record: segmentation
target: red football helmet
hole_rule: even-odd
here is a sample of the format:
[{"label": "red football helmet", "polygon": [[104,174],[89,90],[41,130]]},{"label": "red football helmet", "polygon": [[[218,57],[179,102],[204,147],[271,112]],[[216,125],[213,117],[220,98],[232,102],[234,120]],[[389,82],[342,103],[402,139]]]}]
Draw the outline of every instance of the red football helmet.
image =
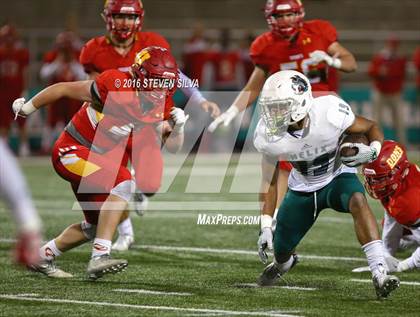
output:
[{"label": "red football helmet", "polygon": [[[108,32],[109,32],[116,36],[118,40],[122,40],[123,41],[131,37],[132,35],[141,30],[143,20],[144,12],[143,5],[141,0],[106,0],[104,8],[102,15],[106,23]],[[114,15],[131,15],[135,16],[135,20],[134,25],[130,28],[123,24],[121,25],[116,25],[114,18]]]},{"label": "red football helmet", "polygon": [[155,106],[164,105],[166,98],[173,95],[177,87],[177,82],[179,77],[178,72],[178,67],[175,59],[167,49],[156,46],[151,46],[146,48],[145,48],[136,54],[135,61],[131,68],[133,76],[139,84],[137,84],[138,90],[144,92],[144,96]]},{"label": "red football helmet", "polygon": [[[288,38],[295,34],[302,26],[303,20],[305,14],[303,6],[300,0],[267,0],[265,7],[265,17],[270,29],[272,33],[280,37],[284,38]],[[289,14],[293,15],[285,19],[284,15],[288,15]]]},{"label": "red football helmet", "polygon": [[397,142],[388,140],[384,142],[380,153],[377,159],[372,162],[365,165],[362,170],[365,180],[365,187],[370,195],[374,198],[379,199],[385,198],[394,194],[400,190],[403,180],[408,173],[408,169],[410,164],[407,158],[405,148]]}]

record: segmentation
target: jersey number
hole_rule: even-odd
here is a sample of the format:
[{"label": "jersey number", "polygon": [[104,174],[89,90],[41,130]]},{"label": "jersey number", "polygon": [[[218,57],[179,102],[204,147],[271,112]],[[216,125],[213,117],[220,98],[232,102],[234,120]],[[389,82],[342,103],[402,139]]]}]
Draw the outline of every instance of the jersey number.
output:
[{"label": "jersey number", "polygon": [[[319,176],[327,173],[330,164],[334,164],[333,171],[337,170],[341,163],[338,156],[336,156],[336,151],[332,151],[324,154],[316,158],[312,161],[298,161],[292,162],[293,166],[303,175],[308,176],[311,168],[312,176]],[[333,161],[329,161],[334,157],[337,157]]]},{"label": "jersey number", "polygon": [[299,61],[296,61],[285,63],[280,64],[280,70],[301,70],[308,78],[312,84],[314,83],[318,83],[322,81],[322,76],[321,72],[326,70],[322,70],[314,68],[315,69],[310,69],[310,66],[314,66],[318,64],[319,63],[314,63],[314,62],[311,58],[307,58],[300,61],[300,65],[299,66]]}]

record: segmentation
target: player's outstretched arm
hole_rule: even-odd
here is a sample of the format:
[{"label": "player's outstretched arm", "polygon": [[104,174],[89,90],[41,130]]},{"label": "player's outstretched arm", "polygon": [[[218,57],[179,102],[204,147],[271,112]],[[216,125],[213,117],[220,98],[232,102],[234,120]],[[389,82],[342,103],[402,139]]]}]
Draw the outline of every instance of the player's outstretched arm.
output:
[{"label": "player's outstretched arm", "polygon": [[260,235],[258,241],[258,253],[260,258],[263,263],[267,262],[268,258],[265,249],[273,250],[273,237],[272,228],[273,216],[276,208],[277,198],[277,186],[278,174],[277,161],[269,157],[264,155],[262,159],[261,167],[262,169],[262,179],[261,181],[259,198],[261,206],[261,222],[260,220],[261,228]]},{"label": "player's outstretched arm", "polygon": [[214,132],[218,126],[219,126],[222,122],[224,126],[228,126],[232,120],[236,117],[237,114],[244,110],[254,102],[258,96],[264,84],[266,77],[266,73],[263,69],[259,67],[255,67],[253,72],[250,77],[245,87],[241,91],[236,98],[233,103],[228,110],[223,113],[218,117],[209,125],[208,130],[210,132]]},{"label": "player's outstretched arm", "polygon": [[24,98],[19,98],[15,100],[12,106],[14,112],[16,116],[21,116],[25,117],[29,115],[33,112],[42,107],[48,104],[55,102],[61,98],[66,97],[72,99],[83,101],[92,101],[90,89],[93,82],[91,79],[86,81],[66,82],[57,83],[46,88],[40,92],[26,103]]},{"label": "player's outstretched arm", "polygon": [[334,58],[336,58],[340,59],[341,63],[340,67],[336,67],[342,71],[347,72],[352,72],[356,71],[357,67],[357,63],[355,58],[351,52],[340,44],[339,42],[333,42],[329,47],[327,52],[330,55]]}]

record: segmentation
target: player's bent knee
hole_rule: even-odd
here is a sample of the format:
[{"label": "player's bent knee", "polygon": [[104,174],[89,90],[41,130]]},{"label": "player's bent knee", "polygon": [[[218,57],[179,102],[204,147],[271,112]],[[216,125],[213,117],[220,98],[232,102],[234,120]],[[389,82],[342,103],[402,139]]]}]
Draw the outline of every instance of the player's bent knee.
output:
[{"label": "player's bent knee", "polygon": [[351,197],[349,203],[349,208],[352,213],[366,209],[368,206],[366,198],[364,194],[359,192],[355,192]]},{"label": "player's bent knee", "polygon": [[110,193],[128,202],[131,200],[133,192],[135,185],[134,181],[130,180],[124,180],[111,189]]},{"label": "player's bent knee", "polygon": [[80,225],[83,233],[85,237],[89,240],[93,240],[95,238],[96,234],[96,230],[97,226],[89,223],[85,221],[82,221]]}]

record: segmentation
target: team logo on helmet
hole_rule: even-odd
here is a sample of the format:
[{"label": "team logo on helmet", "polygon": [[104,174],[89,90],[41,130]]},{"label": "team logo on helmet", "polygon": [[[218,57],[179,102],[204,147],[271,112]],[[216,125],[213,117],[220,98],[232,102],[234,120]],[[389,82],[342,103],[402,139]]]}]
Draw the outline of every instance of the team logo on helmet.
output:
[{"label": "team logo on helmet", "polygon": [[297,75],[291,77],[292,84],[292,88],[295,93],[299,95],[301,95],[307,91],[308,91],[308,83],[301,77]]},{"label": "team logo on helmet", "polygon": [[141,65],[144,61],[148,60],[151,56],[148,50],[144,49],[137,54],[135,58],[135,64]]}]

